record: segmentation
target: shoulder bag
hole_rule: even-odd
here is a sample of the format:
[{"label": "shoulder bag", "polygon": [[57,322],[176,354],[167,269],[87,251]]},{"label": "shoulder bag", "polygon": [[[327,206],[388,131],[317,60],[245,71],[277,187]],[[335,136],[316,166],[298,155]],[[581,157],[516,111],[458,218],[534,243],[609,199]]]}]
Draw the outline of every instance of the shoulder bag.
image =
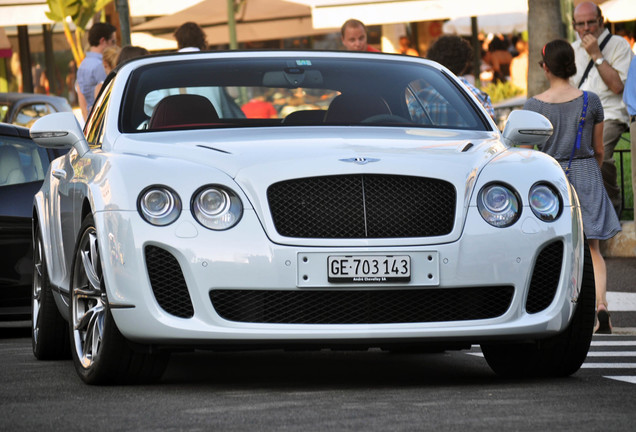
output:
[{"label": "shoulder bag", "polygon": [[588,103],[588,92],[583,90],[583,105],[581,115],[579,121],[576,140],[572,148],[571,156],[570,157],[567,168],[565,169],[565,173],[569,178],[570,167],[576,150],[580,148],[581,141],[584,124],[587,111]]}]

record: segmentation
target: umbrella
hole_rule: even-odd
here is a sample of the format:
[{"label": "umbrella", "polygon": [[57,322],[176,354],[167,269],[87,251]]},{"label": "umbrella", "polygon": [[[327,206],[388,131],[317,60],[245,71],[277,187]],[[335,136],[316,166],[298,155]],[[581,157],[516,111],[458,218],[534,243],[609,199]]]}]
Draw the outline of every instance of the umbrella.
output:
[{"label": "umbrella", "polygon": [[[503,34],[520,33],[527,30],[527,13],[521,12],[479,16],[477,20],[478,30],[487,33],[499,33]],[[467,16],[451,19],[443,24],[443,32],[449,34],[468,35],[472,34],[471,21],[471,17]]]},{"label": "umbrella", "polygon": [[[238,42],[257,41],[324,34],[335,30],[313,29],[312,24],[311,11],[309,7],[280,0],[247,0],[241,9],[236,15],[236,34]],[[198,4],[169,16],[164,16],[133,27],[133,31],[138,31],[158,33],[162,36],[172,33],[179,25],[189,21],[195,22],[201,26],[206,33],[208,43],[212,45],[229,43],[230,39],[228,24],[227,0],[204,0]]]},{"label": "umbrella", "polygon": [[347,18],[356,18],[368,25],[373,24],[385,24],[437,20],[466,16],[479,16],[517,12],[527,12],[528,6],[527,0],[375,0],[355,1],[349,0],[287,0],[291,2],[311,6],[314,24],[316,28],[340,26]]},{"label": "umbrella", "polygon": [[612,22],[617,22],[632,21],[636,20],[636,0],[610,0],[599,5],[606,19]]}]

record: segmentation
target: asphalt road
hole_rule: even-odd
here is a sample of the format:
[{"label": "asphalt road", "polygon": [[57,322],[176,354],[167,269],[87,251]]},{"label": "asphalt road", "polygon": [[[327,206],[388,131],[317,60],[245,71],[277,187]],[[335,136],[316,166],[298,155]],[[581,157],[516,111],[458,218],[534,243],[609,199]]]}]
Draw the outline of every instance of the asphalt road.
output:
[{"label": "asphalt road", "polygon": [[492,373],[478,350],[432,354],[389,354],[381,352],[295,352],[185,353],[174,355],[162,382],[151,386],[118,386],[96,387],[84,385],[76,375],[71,361],[38,362],[31,353],[30,339],[22,337],[9,337],[5,331],[0,342],[0,383],[0,430],[7,431],[199,431],[416,431],[425,430],[448,431],[631,431],[636,420],[636,336],[595,336],[592,349],[596,356],[590,356],[581,370],[570,378],[537,380],[501,380]]}]

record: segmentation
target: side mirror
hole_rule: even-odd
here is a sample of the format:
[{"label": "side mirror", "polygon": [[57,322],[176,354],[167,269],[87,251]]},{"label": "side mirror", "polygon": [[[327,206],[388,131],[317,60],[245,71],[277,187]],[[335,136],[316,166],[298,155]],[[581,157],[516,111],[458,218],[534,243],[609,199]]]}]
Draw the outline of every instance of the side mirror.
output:
[{"label": "side mirror", "polygon": [[532,111],[524,110],[516,110],[511,112],[506,122],[503,135],[504,140],[508,146],[523,145],[529,145],[536,146],[544,144],[553,132],[553,126],[547,118],[540,114]]},{"label": "side mirror", "polygon": [[76,148],[80,156],[86,153],[89,149],[89,147],[82,130],[75,116],[72,112],[60,112],[47,115],[38,119],[32,126],[30,130],[31,139],[42,147],[56,149],[68,149],[72,147]]}]

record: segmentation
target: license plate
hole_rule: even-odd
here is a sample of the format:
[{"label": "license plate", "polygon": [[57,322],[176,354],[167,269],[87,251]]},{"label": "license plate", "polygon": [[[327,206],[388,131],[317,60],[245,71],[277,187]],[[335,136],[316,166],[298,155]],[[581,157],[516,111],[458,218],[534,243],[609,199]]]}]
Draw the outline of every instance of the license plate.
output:
[{"label": "license plate", "polygon": [[410,256],[406,255],[386,256],[377,255],[369,256],[328,256],[328,282],[348,282],[371,283],[396,282],[408,282],[411,278],[411,269]]}]

